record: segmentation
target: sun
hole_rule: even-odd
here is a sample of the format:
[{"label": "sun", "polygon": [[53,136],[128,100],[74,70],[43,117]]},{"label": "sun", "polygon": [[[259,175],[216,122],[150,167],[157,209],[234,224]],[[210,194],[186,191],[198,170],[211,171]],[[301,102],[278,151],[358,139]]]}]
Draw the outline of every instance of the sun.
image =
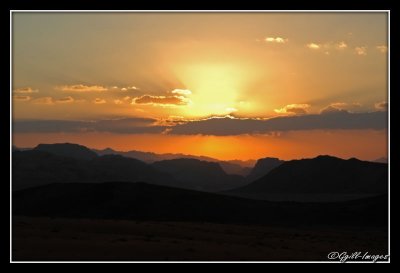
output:
[{"label": "sun", "polygon": [[241,68],[236,65],[230,64],[221,64],[216,63],[212,64],[199,64],[187,65],[180,67],[178,73],[180,81],[184,84],[186,88],[191,90],[192,94],[190,97],[192,103],[182,110],[186,116],[201,117],[213,115],[223,115],[238,111],[240,104],[239,96],[244,87],[245,72]]}]

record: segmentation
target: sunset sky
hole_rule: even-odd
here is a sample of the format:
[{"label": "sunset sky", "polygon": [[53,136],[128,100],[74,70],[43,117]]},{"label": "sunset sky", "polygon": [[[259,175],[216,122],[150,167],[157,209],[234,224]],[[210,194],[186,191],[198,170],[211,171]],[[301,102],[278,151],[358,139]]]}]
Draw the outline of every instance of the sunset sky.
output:
[{"label": "sunset sky", "polygon": [[13,144],[20,147],[32,147],[40,143],[73,142],[93,148],[112,148],[118,150],[137,150],[161,153],[180,153],[209,156],[221,159],[255,159],[268,156],[287,160],[326,154],[347,158],[354,157],[369,160],[387,156],[388,28],[387,13],[48,13],[27,13],[15,12],[13,16],[12,41]]}]

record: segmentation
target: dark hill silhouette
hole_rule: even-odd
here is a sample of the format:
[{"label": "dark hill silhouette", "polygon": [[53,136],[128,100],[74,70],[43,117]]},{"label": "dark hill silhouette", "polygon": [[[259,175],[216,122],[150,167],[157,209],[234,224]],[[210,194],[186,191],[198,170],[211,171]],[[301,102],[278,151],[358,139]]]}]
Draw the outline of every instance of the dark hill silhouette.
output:
[{"label": "dark hill silhouette", "polygon": [[253,168],[248,167],[244,167],[239,164],[230,162],[231,161],[219,161],[216,163],[218,163],[225,172],[225,173],[229,174],[233,174],[242,176],[246,177],[247,176],[251,173],[252,169]]},{"label": "dark hill silhouette", "polygon": [[81,182],[102,182],[112,180],[135,182],[144,180],[156,184],[176,186],[183,186],[178,182],[169,174],[159,172],[151,166],[139,160],[113,155],[98,157],[97,156],[91,160],[80,160],[70,157],[59,156],[51,153],[37,150],[32,150],[21,152],[19,151],[13,152],[13,167],[12,174],[13,190],[52,183]]},{"label": "dark hill silhouette", "polygon": [[246,183],[242,176],[234,175],[227,175],[219,164],[217,163],[184,158],[184,159],[165,160],[156,162],[152,164],[157,170],[168,173],[175,177],[179,181],[185,184],[186,188],[205,191],[218,191],[230,189],[243,185]]},{"label": "dark hill silhouette", "polygon": [[35,146],[34,150],[43,151],[57,155],[67,157],[69,157],[82,160],[89,160],[93,159],[97,157],[97,154],[88,148],[84,146],[78,144],[64,143],[59,143],[55,144],[39,144],[36,148]]},{"label": "dark hill silhouette", "polygon": [[106,155],[97,158],[89,162],[90,170],[96,172],[92,174],[96,182],[97,181],[107,181],[111,180],[126,181],[131,181],[135,182],[140,181],[147,181],[154,184],[184,187],[184,184],[178,182],[170,175],[165,172],[158,171],[150,165],[136,159],[128,158],[118,155]]},{"label": "dark hill silhouette", "polygon": [[385,163],[388,163],[388,158],[386,157],[383,157],[376,159],[371,162]]},{"label": "dark hill silhouette", "polygon": [[161,220],[170,221],[201,221],[225,223],[244,223],[287,224],[292,226],[307,225],[362,225],[383,226],[387,225],[387,195],[349,202],[319,204],[317,203],[272,202],[257,200],[250,200],[234,197],[142,183],[108,182],[110,183],[84,183],[52,184],[13,192],[12,207],[14,215],[49,217],[107,219],[124,219],[157,221]]},{"label": "dark hill silhouette", "polygon": [[271,158],[267,157],[265,158],[259,159],[252,170],[250,174],[246,177],[249,182],[252,182],[264,176],[270,172],[270,171],[284,163],[285,162],[277,158]]},{"label": "dark hill silhouette", "polygon": [[388,164],[361,161],[354,158],[347,160],[329,156],[319,156],[312,159],[307,159],[287,161],[278,167],[272,170],[265,176],[243,187],[232,190],[230,193],[236,195],[245,196],[268,194],[283,194],[283,195],[296,194],[384,194],[388,192]]}]

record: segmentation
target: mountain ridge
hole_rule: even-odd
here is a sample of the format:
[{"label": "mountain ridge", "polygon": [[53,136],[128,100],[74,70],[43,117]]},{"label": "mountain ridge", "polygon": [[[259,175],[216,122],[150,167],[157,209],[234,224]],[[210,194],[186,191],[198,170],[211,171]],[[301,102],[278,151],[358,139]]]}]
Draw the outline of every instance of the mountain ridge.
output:
[{"label": "mountain ridge", "polygon": [[287,161],[270,171],[268,174],[249,184],[231,191],[228,193],[240,195],[241,193],[252,194],[272,193],[287,194],[318,194],[322,193],[341,194],[383,194],[388,192],[388,165],[383,163],[377,163],[359,160],[355,158],[351,158],[346,160],[331,156],[325,155],[321,155],[314,158],[308,159],[300,159]]}]

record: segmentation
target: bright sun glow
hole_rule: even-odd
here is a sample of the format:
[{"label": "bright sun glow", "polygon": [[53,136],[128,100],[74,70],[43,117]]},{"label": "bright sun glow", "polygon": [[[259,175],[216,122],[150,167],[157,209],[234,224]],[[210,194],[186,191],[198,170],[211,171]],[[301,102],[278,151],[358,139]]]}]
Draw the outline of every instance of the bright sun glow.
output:
[{"label": "bright sun glow", "polygon": [[198,65],[190,65],[181,67],[177,73],[185,86],[192,91],[192,95],[190,96],[192,103],[187,108],[183,110],[187,116],[203,116],[228,114],[236,111],[240,106],[239,95],[245,86],[244,80],[247,73],[237,66],[228,64],[200,64]]}]

